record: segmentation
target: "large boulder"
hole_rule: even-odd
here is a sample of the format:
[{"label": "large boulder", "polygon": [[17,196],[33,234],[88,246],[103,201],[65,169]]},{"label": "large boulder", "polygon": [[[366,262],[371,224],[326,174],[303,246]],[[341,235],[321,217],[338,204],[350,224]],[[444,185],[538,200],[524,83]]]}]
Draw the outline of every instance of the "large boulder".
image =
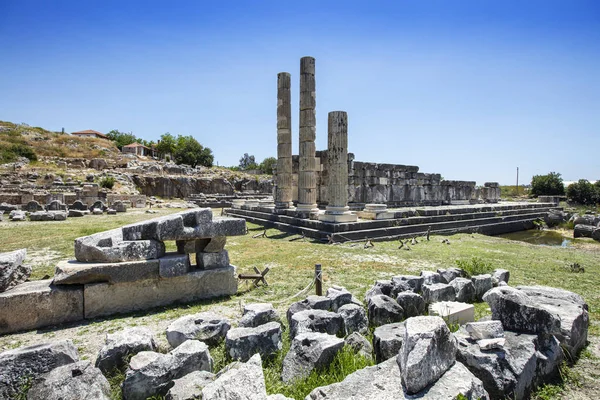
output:
[{"label": "large boulder", "polygon": [[171,346],[175,348],[187,340],[200,340],[211,346],[217,345],[225,336],[231,327],[230,321],[226,318],[218,314],[211,312],[203,312],[195,314],[184,316],[172,322],[167,328],[166,332],[167,340]]},{"label": "large boulder", "polygon": [[22,265],[27,253],[26,249],[22,249],[0,254],[0,293],[5,291],[10,288],[26,281],[29,277],[32,270],[30,265]]},{"label": "large boulder", "polygon": [[109,383],[100,370],[92,366],[90,361],[81,361],[58,367],[40,377],[34,382],[27,395],[27,400],[107,400],[111,399],[111,393]]},{"label": "large boulder", "polygon": [[310,332],[298,334],[293,340],[290,349],[283,362],[283,367],[281,377],[284,382],[289,383],[307,376],[315,369],[324,367],[330,364],[337,353],[344,346],[344,340],[324,333],[316,333]]},{"label": "large boulder", "polygon": [[5,399],[14,398],[27,378],[35,379],[44,374],[58,367],[79,361],[78,351],[70,339],[56,342],[43,344],[39,344],[7,351],[0,353],[0,398]]},{"label": "large boulder", "polygon": [[504,269],[495,269],[492,274],[492,280],[495,286],[497,286],[499,282],[503,282],[507,284],[508,284],[510,276],[510,272],[508,270]]},{"label": "large boulder", "polygon": [[192,400],[201,398],[202,394],[202,389],[207,385],[213,382],[215,378],[215,374],[207,371],[195,371],[173,381],[173,385],[166,394],[165,400]]},{"label": "large boulder", "polygon": [[469,303],[474,301],[476,296],[476,292],[475,287],[471,280],[466,278],[462,278],[458,277],[451,281],[449,284],[454,288],[456,301],[461,302]]},{"label": "large boulder", "polygon": [[344,324],[343,319],[338,313],[322,310],[311,310],[296,312],[291,318],[290,331],[290,335],[293,339],[297,334],[307,332],[316,332],[327,333],[331,335],[338,335],[338,333],[343,332],[343,328]]},{"label": "large boulder", "polygon": [[337,312],[339,308],[343,306],[352,302],[352,295],[349,291],[344,288],[340,286],[333,286],[327,290],[326,297],[331,300],[331,311]]},{"label": "large boulder", "polygon": [[405,318],[422,315],[425,312],[426,306],[425,302],[422,296],[416,293],[412,292],[403,292],[398,294],[396,301],[404,311]]},{"label": "large boulder", "polygon": [[145,400],[149,397],[158,395],[164,396],[173,384],[173,379],[178,379],[194,371],[207,371],[212,372],[213,362],[206,344],[196,340],[188,340],[167,354],[143,351],[131,358],[122,387],[123,398],[129,400]]},{"label": "large boulder", "polygon": [[105,374],[112,372],[111,370],[123,368],[126,364],[127,357],[132,356],[142,351],[157,351],[157,346],[154,340],[152,331],[144,327],[133,327],[111,334],[107,334],[105,341],[105,345],[101,348],[97,357],[95,365],[98,368]]},{"label": "large boulder", "polygon": [[591,238],[593,234],[593,232],[597,229],[594,225],[590,225],[578,224],[574,226],[573,237],[576,238],[583,237],[587,237]]},{"label": "large boulder", "polygon": [[250,304],[244,306],[243,316],[239,322],[239,327],[255,327],[271,322],[280,322],[279,314],[277,312],[270,303],[256,303]]},{"label": "large boulder", "polygon": [[422,285],[422,295],[424,300],[426,304],[428,304],[445,301],[455,301],[455,291],[454,287],[448,284],[440,283],[429,285]]},{"label": "large boulder", "polygon": [[267,397],[261,358],[259,354],[255,354],[245,363],[236,362],[228,366],[218,374],[217,379],[203,388],[201,398],[204,400],[227,400],[231,399],[240,400],[259,400],[266,399]]},{"label": "large boulder", "polygon": [[402,383],[407,393],[414,394],[419,392],[436,381],[454,364],[456,357],[456,340],[441,317],[419,316],[410,318],[405,321],[405,334],[401,350],[397,358],[401,373]]},{"label": "large boulder", "polygon": [[523,291],[507,286],[500,286],[490,290],[485,294],[483,299],[489,304],[492,312],[492,318],[501,322],[505,330],[510,330],[518,332],[538,334],[560,334],[560,321],[557,315],[549,311],[536,302]]},{"label": "large boulder", "polygon": [[234,328],[229,330],[226,335],[225,344],[226,351],[233,360],[238,360],[244,362],[249,360],[254,354],[258,353],[263,357],[268,357],[273,355],[282,349],[281,324],[277,322],[270,322],[259,326],[251,328]]},{"label": "large boulder", "polygon": [[348,335],[354,332],[362,333],[366,333],[368,329],[368,321],[365,309],[362,307],[355,304],[345,304],[338,309],[338,313],[343,317],[345,334]]},{"label": "large boulder", "polygon": [[400,305],[395,300],[388,296],[384,295],[377,295],[370,298],[368,304],[368,313],[369,323],[375,327],[395,322],[400,322],[404,317],[404,311]]},{"label": "large boulder", "polygon": [[546,310],[557,316],[560,322],[560,332],[555,334],[564,348],[568,351],[571,356],[575,356],[585,345],[587,340],[589,321],[588,306],[585,302],[582,297],[572,292],[561,289],[541,286],[520,286],[516,288],[530,297],[529,298]]},{"label": "large boulder", "polygon": [[376,328],[373,333],[373,345],[376,362],[380,363],[398,355],[403,343],[405,332],[406,331],[404,322],[400,322],[383,325]]}]

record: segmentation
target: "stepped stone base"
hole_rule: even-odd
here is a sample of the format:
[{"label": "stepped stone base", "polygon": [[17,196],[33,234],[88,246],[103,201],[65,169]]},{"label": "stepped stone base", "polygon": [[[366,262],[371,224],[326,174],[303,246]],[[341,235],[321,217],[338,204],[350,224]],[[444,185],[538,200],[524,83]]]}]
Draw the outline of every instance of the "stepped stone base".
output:
[{"label": "stepped stone base", "polygon": [[84,316],[84,305],[83,286],[79,285],[61,286],[52,286],[52,279],[26,282],[0,294],[0,334],[9,333],[82,320]]},{"label": "stepped stone base", "polygon": [[206,270],[197,270],[181,276],[161,279],[150,279],[139,281],[118,283],[114,284],[100,283],[85,285],[84,291],[85,309],[85,318],[92,318],[120,313],[132,312],[175,303],[183,303],[221,296],[232,295],[237,292],[237,284],[236,267],[231,266]]}]

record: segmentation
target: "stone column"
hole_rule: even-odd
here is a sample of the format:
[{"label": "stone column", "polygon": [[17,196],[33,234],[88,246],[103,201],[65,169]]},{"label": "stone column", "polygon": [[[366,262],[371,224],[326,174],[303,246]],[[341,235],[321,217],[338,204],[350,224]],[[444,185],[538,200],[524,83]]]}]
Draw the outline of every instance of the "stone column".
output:
[{"label": "stone column", "polygon": [[292,146],[291,123],[291,78],[290,74],[286,72],[278,73],[277,102],[277,163],[276,172],[275,207],[278,209],[288,209],[292,204]]},{"label": "stone column", "polygon": [[329,169],[328,174],[328,184],[327,188],[328,196],[328,203],[325,213],[319,216],[320,220],[328,222],[352,222],[357,221],[357,216],[351,213],[347,204],[348,200],[348,143],[347,120],[347,113],[342,111],[336,111],[328,113],[328,165]]},{"label": "stone column", "polygon": [[316,132],[316,115],[315,111],[316,105],[315,82],[315,59],[312,57],[303,57],[300,61],[300,111],[299,134],[300,141],[299,146],[298,201],[297,210],[306,212],[315,211],[319,211],[316,202],[317,197],[316,178],[316,160],[315,156],[316,152],[315,144]]}]

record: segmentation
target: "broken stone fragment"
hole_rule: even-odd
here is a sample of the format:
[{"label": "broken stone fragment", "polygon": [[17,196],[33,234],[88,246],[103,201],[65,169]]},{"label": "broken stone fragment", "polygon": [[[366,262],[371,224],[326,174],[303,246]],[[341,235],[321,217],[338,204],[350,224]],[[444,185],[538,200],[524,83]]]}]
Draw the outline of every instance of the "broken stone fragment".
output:
[{"label": "broken stone fragment", "polygon": [[254,354],[258,353],[263,357],[267,357],[273,355],[282,349],[281,333],[281,324],[277,322],[270,322],[259,326],[251,328],[234,328],[229,330],[226,335],[225,343],[225,347],[228,354],[232,359],[244,362],[250,359]]},{"label": "broken stone fragment", "polygon": [[473,340],[500,338],[504,337],[504,330],[500,321],[494,320],[487,321],[471,322],[465,325],[465,329]]},{"label": "broken stone fragment", "polygon": [[265,381],[262,366],[261,357],[259,353],[255,354],[245,363],[236,362],[229,365],[223,370],[218,373],[217,378],[202,389],[202,394],[201,398],[205,400],[242,399],[267,399]]},{"label": "broken stone fragment", "polygon": [[289,383],[295,380],[308,376],[314,369],[325,367],[331,363],[334,357],[344,344],[344,340],[325,333],[317,333],[310,332],[298,334],[293,340],[290,349],[283,362],[282,374],[281,375],[283,382]]},{"label": "broken stone fragment", "polygon": [[336,313],[340,307],[344,305],[352,302],[352,295],[349,291],[344,288],[340,286],[333,286],[327,290],[326,297],[331,300],[331,310]]},{"label": "broken stone fragment", "polygon": [[428,304],[445,301],[454,301],[456,294],[454,287],[448,284],[438,283],[437,284],[427,285],[422,285],[422,295],[424,300],[426,304]]},{"label": "broken stone fragment", "polygon": [[202,389],[207,385],[213,382],[215,378],[215,374],[207,371],[195,371],[173,381],[173,386],[170,388],[165,397],[166,400],[192,400],[201,398],[202,394]]},{"label": "broken stone fragment", "polygon": [[356,332],[365,334],[368,330],[368,321],[366,312],[364,308],[355,304],[347,304],[342,306],[338,309],[338,313],[340,314],[344,321],[344,327],[346,336],[352,334],[350,333]]},{"label": "broken stone fragment", "polygon": [[425,312],[426,306],[425,302],[422,296],[416,293],[412,292],[403,292],[398,294],[396,301],[402,308],[404,310],[404,314],[406,318],[422,315]]},{"label": "broken stone fragment", "polygon": [[191,267],[189,257],[187,254],[168,254],[158,259],[159,265],[159,276],[166,278],[184,275],[190,271]]},{"label": "broken stone fragment", "polygon": [[155,259],[161,257],[165,254],[165,248],[164,243],[154,240],[124,241],[121,229],[115,229],[88,236],[75,239],[75,256],[78,261],[85,262],[115,262],[132,261],[150,259]]},{"label": "broken stone fragment", "polygon": [[26,281],[29,277],[32,271],[31,266],[23,265],[23,262],[26,257],[27,253],[26,249],[22,249],[0,254],[0,293],[5,291],[10,288]]},{"label": "broken stone fragment", "polygon": [[230,262],[228,252],[227,250],[222,250],[221,252],[215,253],[208,253],[202,252],[196,253],[196,267],[199,269],[211,269],[216,268],[225,267],[229,266]]},{"label": "broken stone fragment", "polygon": [[398,305],[395,300],[388,296],[382,295],[377,295],[370,298],[368,304],[368,317],[370,325],[375,326],[379,326],[395,322],[400,322],[404,317],[404,311],[401,306]]},{"label": "broken stone fragment", "polygon": [[329,312],[331,311],[309,309],[295,313],[291,318],[290,329],[290,335],[293,339],[297,334],[307,332],[316,332],[327,333],[331,335],[336,335],[343,331],[343,318],[337,313]]},{"label": "broken stone fragment", "polygon": [[470,279],[457,277],[449,283],[453,287],[455,291],[455,295],[456,301],[461,302],[469,303],[474,301],[476,296],[476,291],[474,285]]},{"label": "broken stone fragment", "polygon": [[113,283],[124,282],[130,282],[147,279],[158,278],[159,270],[159,260],[148,260],[114,263],[86,263],[73,260],[69,261],[61,261],[56,265],[53,284],[58,285],[83,284],[103,282]]},{"label": "broken stone fragment", "polygon": [[255,303],[246,305],[244,307],[243,315],[239,323],[239,327],[255,327],[271,322],[280,322],[279,314],[277,312],[270,303]]},{"label": "broken stone fragment", "polygon": [[136,354],[142,351],[155,351],[157,348],[152,332],[147,328],[141,327],[133,327],[111,334],[107,334],[104,345],[100,350],[94,365],[98,368],[105,374],[110,374],[115,368],[119,369],[126,365],[127,358]]},{"label": "broken stone fragment", "polygon": [[217,345],[225,336],[231,327],[230,321],[226,318],[218,314],[211,312],[202,312],[196,314],[184,316],[172,322],[167,328],[166,332],[167,340],[174,349],[187,340],[200,340],[211,346]]},{"label": "broken stone fragment", "polygon": [[373,345],[376,362],[380,363],[397,356],[404,340],[405,328],[405,322],[399,322],[397,323],[388,324],[377,327],[374,331],[373,336]]},{"label": "broken stone fragment", "polygon": [[475,288],[475,299],[480,302],[483,298],[483,295],[489,290],[493,288],[492,276],[489,274],[484,274],[482,275],[472,276],[471,279]]}]

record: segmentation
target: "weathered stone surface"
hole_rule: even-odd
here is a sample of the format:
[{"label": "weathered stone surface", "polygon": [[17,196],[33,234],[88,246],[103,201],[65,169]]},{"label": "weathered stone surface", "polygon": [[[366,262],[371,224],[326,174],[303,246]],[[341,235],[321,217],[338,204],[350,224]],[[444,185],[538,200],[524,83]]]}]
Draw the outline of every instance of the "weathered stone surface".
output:
[{"label": "weathered stone surface", "polygon": [[244,306],[243,315],[239,323],[239,327],[255,327],[271,322],[280,322],[279,314],[270,303],[252,303]]},{"label": "weathered stone surface", "polygon": [[504,330],[500,321],[494,320],[488,320],[490,321],[471,322],[466,324],[465,327],[466,332],[469,334],[471,339],[476,340],[487,339],[500,338],[504,338]]},{"label": "weathered stone surface", "polygon": [[22,283],[0,294],[0,334],[15,332],[82,320],[84,316],[83,290],[81,286],[69,287],[52,285],[52,279]]},{"label": "weathered stone surface", "polygon": [[165,253],[164,243],[154,240],[124,241],[121,229],[115,229],[88,236],[75,239],[75,256],[78,261],[85,262],[104,262],[108,263],[152,259],[162,257]]},{"label": "weathered stone surface", "polygon": [[244,400],[261,400],[267,398],[266,389],[260,354],[256,354],[245,363],[235,363],[231,364],[218,374],[215,381],[205,386],[202,391],[202,400],[223,400],[227,399]]},{"label": "weathered stone surface", "polygon": [[557,316],[560,322],[560,333],[555,333],[560,342],[572,356],[576,355],[585,345],[587,340],[589,321],[588,307],[582,297],[572,292],[561,289],[541,286],[520,286],[516,288],[525,293],[536,303],[549,312]]},{"label": "weathered stone surface", "polygon": [[365,302],[369,303],[368,302],[369,298],[375,295],[382,294],[389,296],[391,296],[392,290],[394,286],[390,280],[379,280],[365,293]]},{"label": "weathered stone surface", "polygon": [[31,273],[31,266],[23,265],[23,262],[27,254],[26,249],[21,249],[12,252],[0,253],[0,292],[4,292],[10,288],[22,283],[28,279]]},{"label": "weathered stone surface", "polygon": [[109,400],[111,396],[109,383],[98,368],[93,367],[89,361],[80,361],[75,363],[61,366],[38,378],[33,384],[27,395],[27,399],[32,400]]},{"label": "weathered stone surface", "polygon": [[215,374],[207,371],[195,371],[173,381],[173,386],[170,388],[165,397],[166,400],[191,400],[200,399],[202,395],[202,389],[207,385],[213,382],[215,378]]},{"label": "weathered stone surface", "polygon": [[76,210],[83,211],[88,210],[88,208],[86,204],[84,204],[81,200],[77,200],[73,202],[73,204],[68,207],[70,211],[71,210]]},{"label": "weathered stone surface", "polygon": [[370,342],[363,336],[357,332],[353,332],[344,339],[344,344],[352,348],[355,353],[372,361],[373,353],[373,348]]},{"label": "weathered stone surface", "polygon": [[349,291],[342,287],[338,286],[335,286],[328,289],[326,295],[331,301],[331,309],[333,312],[337,312],[339,308],[343,306],[352,302],[352,295]]},{"label": "weathered stone surface", "polygon": [[403,292],[398,294],[396,301],[404,311],[405,318],[407,318],[424,314],[426,307],[423,297],[416,293],[412,292]]},{"label": "weathered stone surface", "polygon": [[178,379],[194,371],[205,371],[212,372],[213,362],[206,344],[196,340],[189,340],[167,354],[143,351],[132,357],[122,386],[123,398],[130,400],[144,400],[151,396],[160,395],[164,396],[171,386],[174,379]]},{"label": "weathered stone surface", "polygon": [[459,268],[453,267],[445,269],[438,269],[437,271],[440,275],[441,279],[441,283],[449,283],[456,278],[461,277],[465,277],[466,275],[465,271]]},{"label": "weathered stone surface", "polygon": [[492,278],[493,282],[504,282],[508,284],[510,276],[510,272],[508,270],[504,269],[496,269],[492,274]]},{"label": "weathered stone surface", "polygon": [[32,212],[43,211],[44,209],[44,207],[38,202],[34,200],[30,201],[23,207],[24,212],[25,211]]},{"label": "weathered stone surface", "polygon": [[404,311],[401,306],[398,305],[395,300],[388,296],[382,295],[377,295],[370,298],[368,304],[368,317],[370,325],[375,326],[379,326],[395,322],[400,322],[404,317]]},{"label": "weathered stone surface", "polygon": [[189,257],[187,254],[168,254],[158,259],[159,263],[159,275],[162,277],[167,278],[184,275],[190,271],[191,267]]},{"label": "weathered stone surface", "polygon": [[273,395],[269,395],[265,398],[268,400],[294,400],[294,399],[287,397],[281,394],[271,394]]},{"label": "weathered stone surface", "polygon": [[230,262],[228,253],[227,249],[217,253],[208,253],[202,252],[196,253],[196,267],[200,269],[210,269],[228,266]]},{"label": "weathered stone surface", "polygon": [[430,387],[425,389],[421,392],[414,396],[405,396],[408,398],[418,398],[421,400],[452,400],[457,399],[460,395],[469,400],[489,400],[490,398],[481,381],[474,375],[460,362],[457,362],[449,369]]},{"label": "weathered stone surface", "polygon": [[318,368],[322,368],[330,364],[337,352],[342,349],[345,340],[323,333],[316,333],[310,332],[296,335],[292,342],[291,347],[283,362],[283,367],[281,377],[284,382],[289,383],[295,380],[308,376],[313,369]]},{"label": "weathered stone surface", "polygon": [[291,318],[290,329],[290,334],[293,339],[298,333],[315,332],[327,333],[331,335],[337,335],[338,333],[343,331],[343,319],[339,314],[323,310],[311,310],[296,312]]},{"label": "weathered stone surface", "polygon": [[454,287],[448,284],[438,283],[437,284],[427,285],[422,285],[422,295],[424,300],[426,304],[429,304],[444,301],[454,301],[456,295]]},{"label": "weathered stone surface", "polygon": [[490,274],[484,274],[482,275],[472,276],[471,279],[475,289],[475,299],[480,302],[483,298],[483,295],[489,290],[493,288],[492,277]]},{"label": "weathered stone surface", "polygon": [[436,272],[430,271],[421,271],[421,272],[420,276],[423,277],[423,283],[421,284],[428,285],[429,285],[437,283],[442,283],[442,279],[440,274]]},{"label": "weathered stone surface", "polygon": [[150,279],[133,282],[126,282],[113,284],[101,283],[87,284],[84,289],[85,305],[85,317],[90,318],[147,309],[174,303],[185,303],[210,298],[235,294],[237,290],[237,278],[234,265],[227,268],[194,271],[182,276],[170,278]]},{"label": "weathered stone surface", "polygon": [[377,327],[374,331],[373,336],[373,345],[376,362],[380,363],[393,357],[396,357],[401,349],[405,333],[405,322],[399,322],[397,323],[388,324]]},{"label": "weathered stone surface", "polygon": [[16,221],[25,221],[26,219],[26,214],[24,211],[18,210],[14,210],[9,213],[9,220]]},{"label": "weathered stone surface", "polygon": [[100,350],[94,365],[98,368],[106,375],[116,368],[121,369],[126,363],[127,357],[134,355],[142,351],[154,351],[158,348],[153,337],[152,331],[144,327],[128,328],[112,334],[107,334],[104,345]]},{"label": "weathered stone surface", "polygon": [[54,279],[53,283],[57,285],[65,285],[95,283],[104,282],[109,283],[130,282],[147,279],[158,278],[159,274],[159,260],[149,260],[114,263],[86,263],[73,260],[68,261],[62,261],[58,263],[55,269]]},{"label": "weathered stone surface", "polygon": [[474,322],[475,307],[471,304],[459,302],[444,302],[432,303],[429,307],[429,315],[438,316],[444,319],[449,324],[457,324],[462,325],[470,322]]},{"label": "weathered stone surface", "polygon": [[68,217],[82,217],[86,215],[89,215],[89,211],[79,210],[73,209],[68,211]]},{"label": "weathered stone surface", "polygon": [[423,284],[424,278],[420,276],[404,275],[392,277],[392,283],[394,287],[392,291],[391,296],[395,297],[399,293],[403,291],[407,288],[417,293],[421,291],[421,287]]},{"label": "weathered stone surface", "polygon": [[324,296],[310,295],[305,299],[301,301],[292,303],[287,311],[286,316],[289,324],[291,327],[291,319],[293,315],[297,312],[307,310],[317,309],[322,310],[330,310],[331,306],[331,300]]},{"label": "weathered stone surface", "polygon": [[263,357],[268,357],[280,351],[282,347],[281,334],[281,324],[277,322],[271,322],[252,328],[234,328],[229,330],[226,335],[225,343],[226,351],[233,360],[246,361],[250,359],[254,354],[258,353]]},{"label": "weathered stone surface", "polygon": [[421,316],[409,318],[405,322],[406,330],[402,347],[397,359],[401,373],[402,383],[408,393],[413,394],[417,393],[436,381],[454,364],[456,357],[456,340],[441,317],[431,317]]},{"label": "weathered stone surface", "polygon": [[174,321],[167,327],[166,334],[167,340],[173,348],[177,347],[187,340],[199,340],[206,343],[210,346],[217,345],[225,336],[231,327],[230,321],[226,318],[218,314],[211,312],[202,312],[196,314],[183,316]]},{"label": "weathered stone surface", "polygon": [[523,291],[507,286],[503,286],[494,288],[485,293],[484,299],[490,306],[492,313],[492,318],[500,321],[505,329],[519,332],[541,334],[560,334],[560,321],[557,315],[549,311],[537,303]]},{"label": "weathered stone surface", "polygon": [[201,251],[205,252],[206,253],[218,253],[224,250],[224,249],[226,242],[227,237],[225,236],[217,236],[209,239],[206,244]]},{"label": "weathered stone surface", "polygon": [[368,321],[365,309],[362,307],[355,304],[347,304],[342,306],[338,309],[338,313],[343,317],[345,334],[348,335],[354,332],[366,333],[368,329]]},{"label": "weathered stone surface", "polygon": [[93,215],[102,215],[104,211],[100,208],[93,208],[91,211]]},{"label": "weathered stone surface", "polygon": [[578,224],[574,226],[573,236],[574,238],[585,237],[592,237],[593,233],[596,229],[595,225],[590,225]]},{"label": "weathered stone surface", "polygon": [[449,283],[454,288],[455,292],[455,297],[456,301],[466,303],[471,302],[475,300],[476,294],[475,287],[470,279],[464,278],[456,278]]}]

